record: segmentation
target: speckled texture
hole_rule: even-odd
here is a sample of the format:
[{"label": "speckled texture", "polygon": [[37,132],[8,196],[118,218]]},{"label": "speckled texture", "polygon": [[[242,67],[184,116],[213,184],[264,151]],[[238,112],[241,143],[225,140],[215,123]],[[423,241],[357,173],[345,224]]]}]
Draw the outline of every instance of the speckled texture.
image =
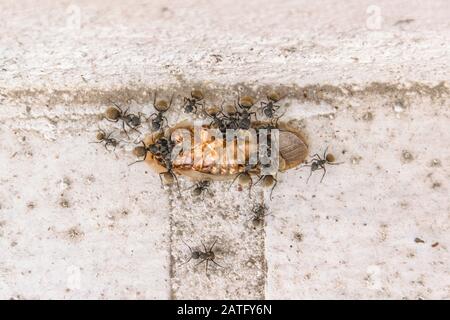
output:
[{"label": "speckled texture", "polygon": [[[162,299],[181,298],[367,298],[450,299],[449,253],[449,142],[450,7],[447,1],[314,1],[148,1],[43,1],[37,6],[28,1],[4,0],[0,5],[0,175],[0,297],[5,299],[86,298]],[[162,189],[157,175],[142,163],[131,166],[133,144],[119,146],[114,154],[93,143],[97,127],[112,128],[101,116],[110,100],[150,114],[150,102],[156,89],[163,98],[176,93],[175,105],[168,115],[171,125],[190,117],[180,111],[180,99],[194,87],[203,89],[208,104],[235,100],[237,91],[261,98],[272,88],[286,94],[284,119],[304,130],[312,153],[321,153],[327,145],[340,164],[329,168],[322,184],[319,171],[314,173],[307,185],[308,167],[280,174],[272,202],[260,186],[254,188],[252,197],[225,182],[216,182],[203,202],[189,195],[191,183],[181,178],[183,199],[176,198],[176,189]],[[207,278],[203,265],[196,267],[194,261],[180,266],[190,254],[182,239],[194,247],[211,244],[217,236],[217,262],[225,268],[211,266]],[[270,208],[263,227],[253,228],[248,224],[253,204],[262,201]],[[377,11],[382,19],[378,25]]]}]

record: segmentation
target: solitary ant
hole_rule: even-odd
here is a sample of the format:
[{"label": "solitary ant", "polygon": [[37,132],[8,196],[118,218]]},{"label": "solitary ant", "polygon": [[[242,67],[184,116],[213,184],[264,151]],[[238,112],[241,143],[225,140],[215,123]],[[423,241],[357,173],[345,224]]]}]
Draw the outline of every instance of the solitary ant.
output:
[{"label": "solitary ant", "polygon": [[311,160],[309,164],[306,164],[302,166],[305,167],[309,167],[311,168],[309,177],[308,178],[306,184],[309,180],[313,172],[317,170],[323,170],[323,174],[321,179],[320,182],[321,183],[326,173],[326,169],[325,166],[326,164],[331,165],[337,165],[342,163],[334,163],[335,159],[334,155],[330,154],[327,154],[328,147],[324,150],[323,158],[317,154],[317,153],[313,155]]},{"label": "solitary ant", "polygon": [[168,121],[164,114],[171,107],[173,99],[173,94],[168,104],[166,100],[161,100],[157,102],[156,101],[156,92],[155,94],[153,103],[154,109],[155,107],[156,112],[150,115],[147,119],[148,120],[146,121],[151,120],[151,126],[153,131],[157,131],[161,130],[164,125],[164,120],[167,124]]},{"label": "solitary ant", "polygon": [[269,93],[267,96],[268,102],[261,101],[261,105],[263,114],[268,118],[272,118],[274,114],[281,106],[274,104],[277,103],[280,99],[281,101],[281,98],[277,93],[273,92],[274,93]]},{"label": "solitary ant", "polygon": [[206,275],[208,275],[208,265],[209,261],[213,262],[216,265],[223,268],[224,267],[214,261],[215,257],[215,255],[213,251],[212,250],[217,241],[217,238],[213,243],[209,249],[207,249],[203,242],[201,242],[204,249],[204,251],[198,250],[192,250],[192,249],[187,243],[182,240],[184,244],[188,247],[191,253],[191,255],[188,260],[180,265],[180,266],[185,264],[189,262],[192,259],[196,260],[201,259],[201,260],[197,265],[202,264],[200,263],[206,262]]},{"label": "solitary ant", "polygon": [[251,220],[254,227],[261,225],[264,221],[264,217],[268,215],[267,210],[268,210],[266,206],[262,204],[255,204],[252,209],[251,212],[252,210],[253,216],[248,220]]},{"label": "solitary ant", "polygon": [[191,93],[191,98],[184,97],[184,105],[183,103],[185,113],[197,113],[197,110],[198,106],[203,106],[204,104],[199,102],[204,99],[204,97],[202,92],[198,90],[192,90]]},{"label": "solitary ant", "polygon": [[114,138],[111,138],[112,132],[108,134],[103,130],[101,129],[99,129],[96,135],[96,139],[99,141],[90,142],[93,143],[104,143],[104,146],[107,151],[111,151],[112,150],[108,149],[108,146],[112,146],[114,151],[117,145],[118,146],[119,145],[119,141]]},{"label": "solitary ant", "polygon": [[128,107],[124,112],[120,107],[120,106],[113,102],[114,107],[110,107],[106,110],[105,115],[107,120],[111,122],[117,122],[122,119],[122,129],[126,134],[129,139],[129,135],[125,127],[125,125],[135,132],[141,133],[137,129],[141,124],[141,116],[140,112],[138,115],[132,113],[128,113],[129,109]]}]

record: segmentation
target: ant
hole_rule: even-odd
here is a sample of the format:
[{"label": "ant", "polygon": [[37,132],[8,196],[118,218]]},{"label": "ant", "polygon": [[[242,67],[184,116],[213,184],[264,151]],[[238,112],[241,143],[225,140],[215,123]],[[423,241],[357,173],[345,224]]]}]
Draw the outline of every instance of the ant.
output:
[{"label": "ant", "polygon": [[208,265],[209,261],[213,262],[216,265],[223,268],[224,267],[214,261],[215,259],[215,255],[213,251],[212,250],[217,241],[217,238],[213,243],[209,249],[208,250],[203,242],[201,242],[201,243],[204,249],[204,251],[198,250],[192,250],[192,249],[187,243],[182,240],[184,244],[188,247],[191,253],[191,255],[188,260],[180,265],[180,266],[186,264],[192,259],[196,260],[201,259],[201,260],[197,265],[202,264],[200,263],[206,262],[206,275],[208,275]]},{"label": "ant", "polygon": [[254,167],[251,165],[247,165],[243,171],[237,174],[235,178],[233,180],[229,188],[231,188],[231,187],[238,178],[238,180],[240,185],[243,186],[249,185],[249,196],[251,199],[251,190],[253,183],[253,182],[250,172],[249,174],[250,170]]},{"label": "ant", "polygon": [[161,181],[161,185],[164,186],[164,184],[171,185],[175,182],[176,182],[179,195],[181,196],[180,186],[179,183],[178,179],[176,175],[173,171],[173,168],[172,161],[166,157],[162,159],[163,165],[166,169],[167,171],[159,173],[160,181]]},{"label": "ant", "polygon": [[162,157],[163,159],[167,159],[171,154],[173,146],[173,142],[164,137],[159,139],[154,143],[147,146],[143,140],[140,141],[143,146],[138,146],[134,148],[133,153],[135,156],[142,159],[136,161],[128,165],[130,166],[136,163],[145,161],[147,156],[148,152],[156,156]]},{"label": "ant", "polygon": [[111,138],[112,132],[108,134],[103,130],[101,129],[99,129],[96,135],[96,139],[99,141],[89,142],[92,143],[104,143],[104,146],[107,151],[111,151],[112,150],[108,149],[108,146],[113,146],[113,152],[118,145],[119,145],[119,141],[117,139],[113,138]]},{"label": "ant", "polygon": [[184,97],[184,103],[183,105],[185,114],[186,113],[197,113],[197,110],[198,106],[204,106],[204,104],[199,102],[199,101],[203,100],[204,97],[202,92],[198,90],[192,90],[191,93],[191,98]]},{"label": "ant", "polygon": [[140,112],[138,115],[132,113],[128,113],[129,109],[128,107],[124,112],[120,107],[120,106],[113,102],[114,107],[110,107],[106,110],[105,115],[107,120],[111,122],[117,122],[122,119],[122,129],[126,134],[129,139],[129,135],[125,127],[125,125],[134,131],[138,132],[140,135],[140,131],[136,129],[141,125],[141,116]]},{"label": "ant", "polygon": [[[211,107],[213,108],[210,108],[209,112],[203,109],[203,111],[207,117],[211,118],[213,120],[209,123],[211,127],[216,127],[223,133],[225,133],[227,128],[227,124],[224,120],[226,117],[223,112],[223,108]],[[219,116],[221,115],[222,117]]]},{"label": "ant", "polygon": [[270,214],[268,213],[266,213],[268,209],[265,205],[261,204],[255,204],[252,209],[253,216],[249,219],[255,227],[261,225],[264,221],[264,217]]},{"label": "ant", "polygon": [[326,164],[331,165],[337,165],[342,163],[334,163],[335,159],[334,155],[330,154],[327,154],[328,147],[324,150],[323,158],[319,155],[317,153],[313,155],[310,164],[306,164],[302,166],[305,167],[310,167],[311,169],[306,184],[309,180],[313,172],[317,170],[323,170],[323,174],[321,179],[320,182],[321,183],[326,173],[326,169],[325,166]]},{"label": "ant", "polygon": [[193,188],[192,194],[197,197],[198,196],[200,196],[203,192],[208,191],[209,191],[210,181],[206,180],[198,182],[195,186],[194,184],[194,190]]},{"label": "ant", "polygon": [[256,118],[256,113],[254,112],[249,112],[249,111],[254,104],[255,103],[253,98],[249,96],[245,96],[239,99],[238,100],[238,105],[242,111],[238,111],[238,128],[240,129],[247,130],[250,128],[251,124],[251,115],[255,115]]},{"label": "ant", "polygon": [[268,118],[272,118],[274,114],[281,106],[274,104],[277,103],[280,99],[281,101],[281,97],[276,93],[275,92],[267,94],[267,98],[268,102],[261,101],[261,105],[263,114]]},{"label": "ant", "polygon": [[161,130],[164,124],[164,120],[167,124],[169,122],[168,121],[164,114],[171,107],[173,99],[173,94],[168,104],[166,100],[161,100],[157,102],[156,101],[156,92],[155,94],[153,104],[154,107],[156,111],[147,118],[147,121],[151,119],[151,126],[154,131],[156,131]]}]

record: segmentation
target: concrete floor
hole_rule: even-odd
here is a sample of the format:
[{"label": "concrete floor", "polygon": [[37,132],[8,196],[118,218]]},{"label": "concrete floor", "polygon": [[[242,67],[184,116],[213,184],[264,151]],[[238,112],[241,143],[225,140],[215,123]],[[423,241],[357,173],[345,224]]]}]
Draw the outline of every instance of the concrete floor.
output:
[{"label": "concrete floor", "polygon": [[[450,6],[447,1],[274,1],[129,1],[41,1],[38,7],[30,1],[1,1],[0,10],[0,82],[0,299],[112,299],[250,298],[263,299],[323,298],[450,299],[449,243],[450,113]],[[180,178],[182,197],[172,188],[161,188],[158,176],[143,164],[131,165],[133,144],[123,144],[113,153],[94,143],[96,128],[113,128],[101,116],[110,100],[150,114],[154,91],[163,97],[176,93],[175,105],[168,115],[171,125],[190,117],[181,111],[181,100],[194,86],[204,90],[207,103],[218,104],[223,100],[234,101],[238,92],[262,98],[272,88],[288,95],[283,101],[284,120],[304,130],[312,153],[323,152],[327,145],[342,165],[330,167],[322,184],[318,173],[306,185],[307,169],[291,170],[281,175],[272,202],[263,188],[255,187],[251,197],[225,182],[214,183],[210,193],[201,198],[192,197],[189,180]],[[203,265],[184,264],[190,253],[183,241],[195,248],[215,241],[218,267],[211,267],[207,277]],[[249,224],[252,205],[263,202],[270,210],[262,227]]]}]

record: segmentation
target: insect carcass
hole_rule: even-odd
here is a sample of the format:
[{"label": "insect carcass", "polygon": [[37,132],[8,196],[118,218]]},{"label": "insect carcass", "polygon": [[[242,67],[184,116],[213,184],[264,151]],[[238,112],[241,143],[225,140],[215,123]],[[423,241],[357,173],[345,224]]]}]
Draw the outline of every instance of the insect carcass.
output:
[{"label": "insect carcass", "polygon": [[[185,121],[163,132],[158,132],[146,136],[144,140],[145,146],[154,144],[163,137],[172,141],[174,145],[171,163],[172,169],[174,174],[185,176],[197,181],[210,180],[231,180],[241,173],[246,172],[250,174],[260,175],[263,167],[259,160],[249,165],[250,154],[259,148],[261,141],[259,137],[255,140],[247,139],[240,145],[237,138],[230,138],[218,129],[214,130],[208,124],[195,128],[193,123]],[[300,165],[308,155],[308,146],[302,132],[284,123],[279,123],[277,128],[279,133],[278,140],[278,156],[277,171],[282,172]],[[160,158],[149,152],[144,160],[158,173],[168,171]],[[237,130],[238,133],[245,135],[252,130],[258,134],[258,130],[267,128],[267,123],[257,121],[252,123],[250,130]],[[245,156],[242,162],[238,161],[238,154]],[[189,148],[184,147],[187,141]]]}]

